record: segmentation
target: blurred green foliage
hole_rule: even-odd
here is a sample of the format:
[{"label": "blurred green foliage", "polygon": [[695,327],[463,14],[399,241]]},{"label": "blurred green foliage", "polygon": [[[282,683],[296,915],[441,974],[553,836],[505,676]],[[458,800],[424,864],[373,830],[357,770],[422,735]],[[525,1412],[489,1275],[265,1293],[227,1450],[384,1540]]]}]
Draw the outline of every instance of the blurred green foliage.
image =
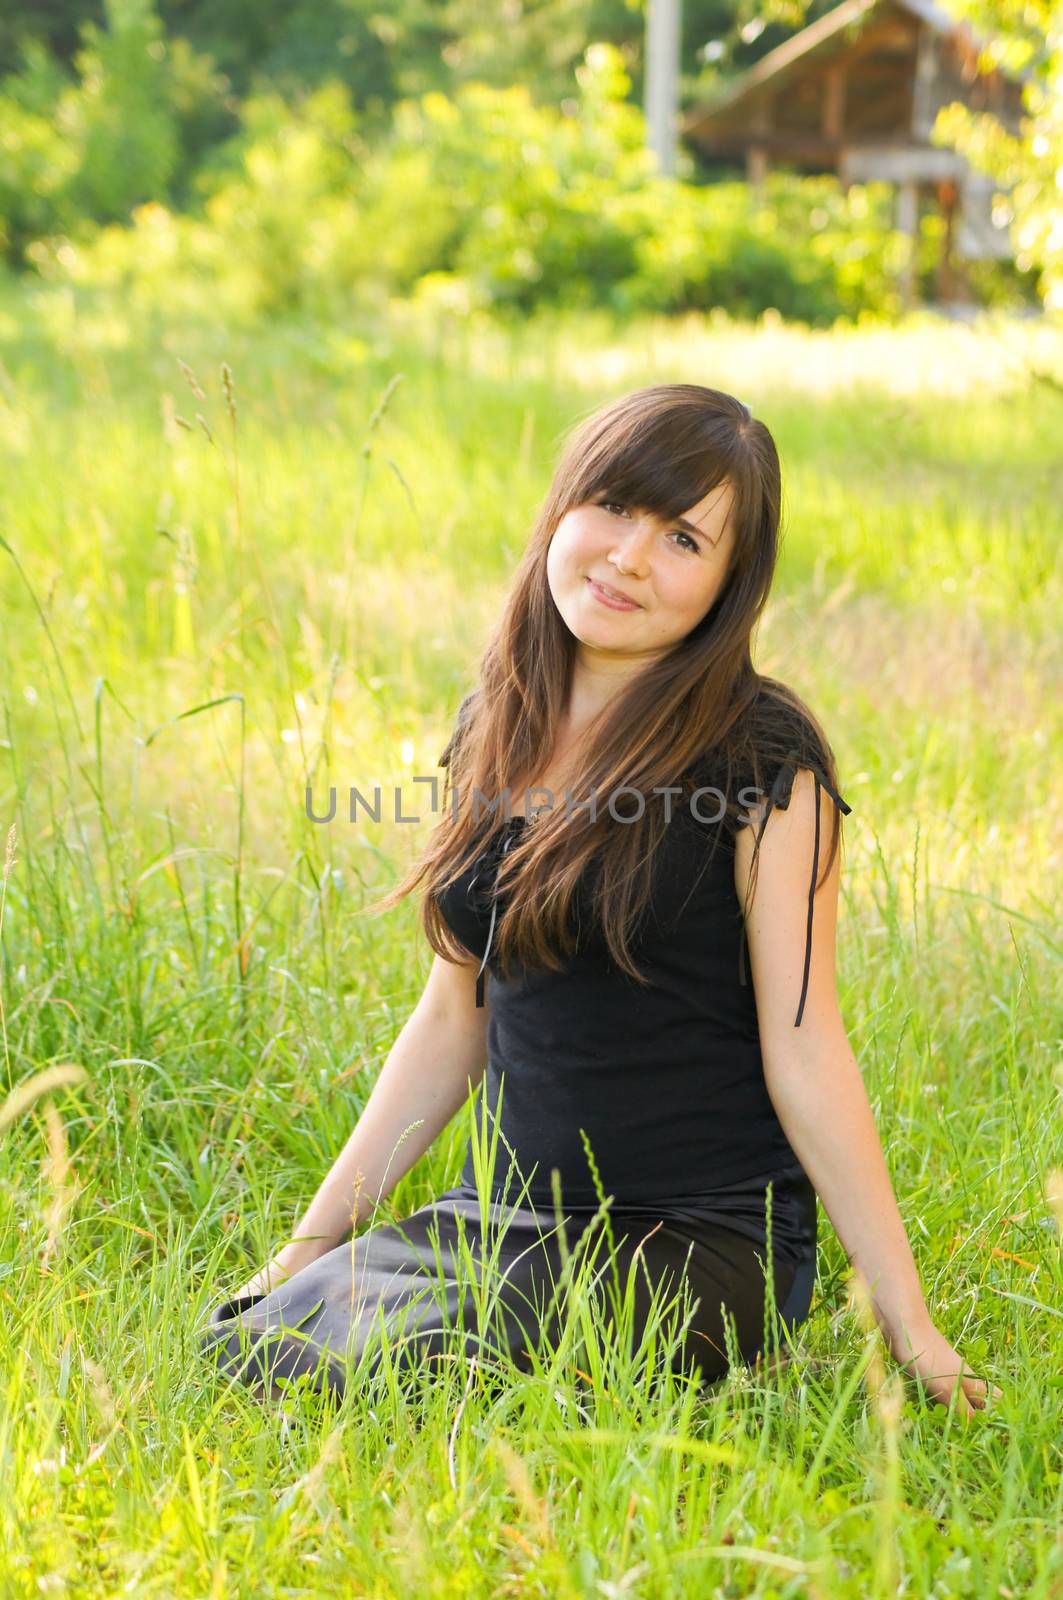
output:
[{"label": "blurred green foliage", "polygon": [[84,22],[74,79],[40,41],[29,40],[24,45],[21,69],[0,79],[0,249],[13,267],[26,264],[28,244],[42,237],[76,232],[83,225],[127,220],[133,207],[160,198],[180,202],[191,195],[195,171],[226,125],[230,116],[222,97],[223,84],[208,57],[195,53],[183,38],[167,39],[150,0],[104,0],[105,26]]},{"label": "blurred green foliage", "polygon": [[[194,52],[211,57],[234,102],[271,85],[289,99],[336,79],[348,87],[354,105],[373,123],[385,121],[393,103],[438,89],[446,93],[473,79],[498,87],[525,82],[538,102],[557,103],[572,92],[572,75],[590,40],[616,44],[632,77],[636,103],[642,104],[645,0],[507,0],[495,9],[477,0],[391,0],[385,9],[377,0],[157,0],[157,10],[168,36],[185,40]],[[830,9],[835,0],[760,0],[752,23],[743,0],[683,0],[680,23],[680,58],[685,87],[743,69],[805,24]],[[103,0],[5,0],[0,10],[0,74],[17,71],[25,42],[40,43],[63,65],[73,66],[83,24],[104,22]]]},{"label": "blurred green foliage", "polygon": [[[524,315],[537,305],[630,312],[724,309],[752,317],[768,308],[809,323],[897,312],[905,242],[892,228],[892,191],[884,183],[843,189],[836,179],[774,172],[758,196],[739,179],[698,183],[662,178],[654,171],[625,50],[601,40],[585,48],[558,103],[536,97],[531,86],[472,79],[391,100],[382,120],[379,97],[356,95],[341,72],[296,95],[267,79],[238,99],[211,56],[166,33],[152,0],[103,0],[103,23],[83,21],[73,78],[40,40],[23,40],[20,70],[0,80],[0,250],[10,266],[122,292],[144,302],[193,302],[208,285],[229,316],[379,308],[397,296]],[[1008,305],[1031,295],[1033,276],[994,262],[979,280],[982,299]],[[475,18],[451,3],[448,26],[464,21],[465,64],[491,55]],[[935,257],[934,218],[925,219],[916,270],[930,285]],[[515,28],[545,54],[548,6]],[[412,37],[429,22],[407,5],[388,38]],[[571,17],[555,38],[554,66],[571,48]]]},{"label": "blurred green foliage", "polygon": [[452,310],[491,307],[523,314],[536,305],[677,311],[722,307],[752,317],[769,307],[814,325],[865,312],[888,316],[899,309],[894,282],[903,242],[892,230],[888,185],[853,186],[844,194],[836,180],[771,174],[759,200],[742,181],[695,186],[656,176],[645,148],[640,114],[625,98],[627,81],[615,49],[596,44],[578,71],[578,105],[566,112],[534,104],[525,89],[466,84],[452,99],[437,92],[398,105],[387,138],[367,143],[346,90],[337,83],[318,90],[293,111],[275,92],[244,101],[239,132],[219,149],[198,178],[201,208],[185,215],[153,202],[135,209],[131,226],[113,224],[31,245],[28,256],[44,275],[112,289],[144,303],[192,303],[208,281],[231,317],[306,310],[326,315],[384,306],[391,297],[435,298]]}]

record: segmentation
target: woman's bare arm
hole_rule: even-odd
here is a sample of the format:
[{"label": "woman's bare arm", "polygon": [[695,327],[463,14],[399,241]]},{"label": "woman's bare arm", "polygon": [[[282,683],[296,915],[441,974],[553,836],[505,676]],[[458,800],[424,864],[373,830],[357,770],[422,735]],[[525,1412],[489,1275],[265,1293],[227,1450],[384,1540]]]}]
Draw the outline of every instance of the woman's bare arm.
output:
[{"label": "woman's bare arm", "polygon": [[[772,813],[762,836],[757,886],[746,922],[766,1085],[787,1138],[809,1176],[852,1262],[871,1288],[875,1311],[883,1327],[898,1335],[904,1323],[924,1329],[930,1317],[858,1064],[850,1046],[838,1004],[835,970],[840,851],[815,894],[812,953],[806,1004],[800,1027],[794,1025],[806,931],[808,888],[815,828],[812,774],[800,771],[788,809]],[[735,870],[744,895],[752,854],[752,839],[737,835]],[[833,815],[833,802],[821,795],[821,826],[829,834]]]},{"label": "woman's bare arm", "polygon": [[459,1109],[483,1075],[486,1064],[486,1034],[490,1006],[475,1007],[476,962],[454,963],[436,955],[421,997],[395,1041],[352,1133],[287,1242],[272,1260],[240,1293],[263,1293],[339,1243],[343,1236],[389,1195]]},{"label": "woman's bare arm", "polygon": [[[799,1028],[793,1019],[806,926],[809,875],[815,835],[813,774],[800,771],[789,808],[772,813],[762,836],[757,888],[746,921],[766,1087],[789,1142],[817,1192],[853,1265],[870,1289],[872,1308],[893,1356],[913,1375],[922,1378],[933,1400],[946,1405],[959,1387],[958,1409],[964,1417],[986,1404],[990,1383],[976,1375],[933,1322],[893,1188],[870,1102],[838,1006],[835,970],[836,925],[840,878],[840,853],[814,895],[814,933],[806,1007]],[[753,843],[741,830],[735,852],[736,889],[743,898],[748,887]],[[832,827],[832,802],[823,795],[824,829]]]}]

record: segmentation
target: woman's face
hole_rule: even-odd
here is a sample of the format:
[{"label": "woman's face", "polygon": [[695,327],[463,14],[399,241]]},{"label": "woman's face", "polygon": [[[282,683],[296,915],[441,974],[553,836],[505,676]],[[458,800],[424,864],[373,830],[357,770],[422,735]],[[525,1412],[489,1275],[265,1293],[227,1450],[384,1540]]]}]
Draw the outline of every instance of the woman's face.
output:
[{"label": "woman's face", "polygon": [[[733,530],[727,521],[733,492],[726,481],[680,517],[666,522],[638,508],[613,502],[584,504],[570,509],[559,522],[547,554],[547,576],[551,594],[564,621],[582,645],[585,658],[657,656],[686,636],[702,619],[725,584],[733,544]],[[637,608],[614,609],[601,597],[592,580],[637,603]]]}]

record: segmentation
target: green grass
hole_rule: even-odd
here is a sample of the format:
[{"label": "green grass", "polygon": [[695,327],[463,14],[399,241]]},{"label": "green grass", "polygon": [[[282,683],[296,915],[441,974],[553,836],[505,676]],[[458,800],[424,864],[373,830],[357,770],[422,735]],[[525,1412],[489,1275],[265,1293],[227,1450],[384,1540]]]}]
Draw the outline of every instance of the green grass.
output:
[{"label": "green grass", "polygon": [[[53,1065],[80,1068],[0,1129],[3,1593],[495,1595],[887,1595],[1057,1595],[1061,1581],[1061,1271],[1059,1230],[1061,975],[1061,726],[1063,334],[1046,323],[910,326],[815,334],[784,326],[548,319],[523,328],[425,328],[399,307],[387,328],[164,326],[58,290],[0,294],[1,660],[0,835],[16,830],[0,932],[4,1090]],[[831,733],[848,802],[838,988],[935,1322],[1005,1397],[966,1426],[907,1387],[899,1426],[876,1382],[878,1338],[848,1305],[846,1256],[822,1212],[818,1291],[785,1370],[740,1367],[708,1398],[612,1344],[578,1282],[562,1348],[490,1391],[466,1361],[417,1391],[386,1377],[333,1407],[295,1393],[284,1414],[209,1381],[191,1331],[219,1290],[241,1284],[284,1237],[347,1136],[430,966],[411,902],[379,919],[358,912],[393,881],[428,828],[314,826],[303,814],[304,786],[402,784],[434,767],[571,420],[622,389],[686,378],[733,390],[773,427],[785,462],[787,523],[777,588],[758,643],[758,663],[805,693]],[[457,1180],[470,1123],[460,1115],[382,1208],[398,1219]],[[235,377],[235,427],[219,375],[224,361]]]}]

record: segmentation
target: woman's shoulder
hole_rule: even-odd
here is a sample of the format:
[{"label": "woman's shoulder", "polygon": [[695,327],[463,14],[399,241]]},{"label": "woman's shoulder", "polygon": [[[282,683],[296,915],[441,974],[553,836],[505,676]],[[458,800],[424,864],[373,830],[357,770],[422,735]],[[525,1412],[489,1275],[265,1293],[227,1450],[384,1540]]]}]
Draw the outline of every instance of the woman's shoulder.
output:
[{"label": "woman's shoulder", "polygon": [[833,751],[819,718],[795,691],[777,680],[764,678],[746,710],[732,728],[726,740],[707,751],[695,769],[700,781],[714,784],[727,792],[728,810],[737,829],[752,821],[759,805],[770,797],[772,805],[785,810],[790,803],[797,774],[803,770],[811,771],[822,785],[834,788],[837,770]]}]

